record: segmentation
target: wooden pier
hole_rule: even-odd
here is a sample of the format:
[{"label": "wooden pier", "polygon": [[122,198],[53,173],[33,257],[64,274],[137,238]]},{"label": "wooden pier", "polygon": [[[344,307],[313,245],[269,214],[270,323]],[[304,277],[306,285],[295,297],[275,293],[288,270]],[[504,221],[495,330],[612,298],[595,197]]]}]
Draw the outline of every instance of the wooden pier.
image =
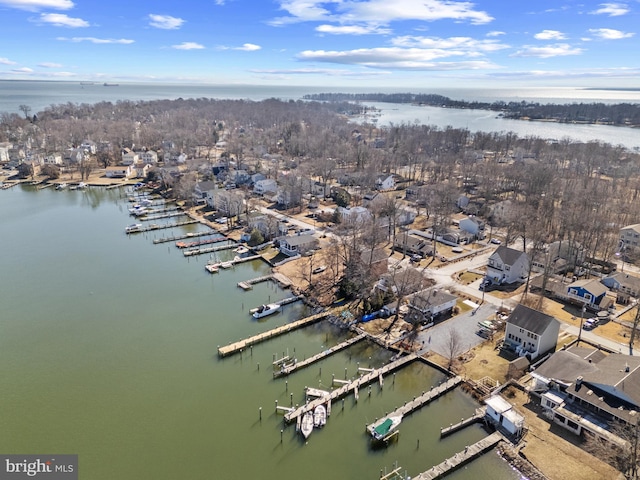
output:
[{"label": "wooden pier", "polygon": [[496,432],[466,448],[462,451],[447,459],[445,461],[418,475],[412,478],[415,480],[433,480],[441,478],[450,472],[462,466],[496,446],[503,438],[499,432]]},{"label": "wooden pier", "polygon": [[366,338],[367,334],[366,333],[362,333],[345,341],[307,359],[299,362],[295,361],[292,363],[286,363],[280,366],[282,367],[273,373],[274,378],[288,375],[299,369],[303,368],[348,347]]},{"label": "wooden pier", "polygon": [[[406,403],[401,407],[386,415],[388,417],[397,416],[401,416],[403,417],[409,414],[443,395],[458,386],[463,381],[461,377],[457,376],[448,379],[447,381],[415,398],[411,401]],[[366,427],[368,432],[371,428],[371,424]]]},{"label": "wooden pier", "polygon": [[221,358],[241,351],[251,346],[297,329],[321,320],[332,314],[332,310],[331,310],[304,318],[295,322],[289,323],[249,338],[218,348],[218,353]]},{"label": "wooden pier", "polygon": [[134,231],[126,232],[128,234],[132,234],[148,232],[150,231],[178,227],[191,224],[198,223],[198,220],[184,220],[186,221],[167,224],[152,224],[146,227],[142,227]]},{"label": "wooden pier", "polygon": [[[218,233],[214,230],[209,230],[211,231],[198,232],[179,235],[168,237],[163,237],[158,239],[154,239],[153,244],[166,243],[186,239],[196,238],[196,237],[212,235],[216,235]],[[222,240],[226,239],[226,237],[222,237]]]},{"label": "wooden pier", "polygon": [[199,255],[209,253],[213,253],[219,251],[232,249],[237,247],[237,243],[232,243],[225,245],[219,245],[208,247],[191,249],[183,251],[183,255],[186,257]]},{"label": "wooden pier", "polygon": [[342,397],[348,394],[352,391],[357,392],[359,387],[379,379],[383,375],[387,373],[400,368],[418,358],[416,354],[410,354],[362,376],[334,390],[327,396],[313,400],[304,405],[297,408],[294,411],[286,413],[284,417],[286,422],[291,422],[308,411],[315,409],[317,405],[326,403]]},{"label": "wooden pier", "polygon": [[244,290],[249,290],[251,289],[253,285],[263,282],[267,281],[274,280],[274,279],[273,275],[266,275],[264,276],[258,277],[244,281],[238,282],[237,286],[240,288]]},{"label": "wooden pier", "polygon": [[187,214],[182,211],[172,211],[165,213],[159,213],[157,214],[153,213],[150,215],[145,215],[138,217],[141,221],[153,221],[161,219],[176,217],[180,216],[184,216]]},{"label": "wooden pier", "polygon": [[486,413],[486,407],[484,406],[477,409],[474,415],[455,424],[452,424],[448,427],[441,428],[440,434],[441,438],[449,435],[463,429],[472,424],[481,422],[484,418]]}]

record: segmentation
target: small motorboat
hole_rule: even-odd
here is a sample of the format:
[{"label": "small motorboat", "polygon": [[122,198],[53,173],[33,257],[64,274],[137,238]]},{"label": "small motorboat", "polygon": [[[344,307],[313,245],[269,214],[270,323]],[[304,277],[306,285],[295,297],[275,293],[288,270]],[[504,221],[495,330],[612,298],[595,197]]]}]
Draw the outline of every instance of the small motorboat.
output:
[{"label": "small motorboat", "polygon": [[300,430],[305,439],[309,437],[314,427],[314,415],[312,411],[308,411],[303,415],[300,426]]},{"label": "small motorboat", "polygon": [[271,304],[262,305],[256,309],[252,310],[252,317],[258,319],[270,315],[277,312],[281,305],[278,304],[273,303]]},{"label": "small motorboat", "polygon": [[326,424],[327,416],[327,411],[324,405],[318,405],[314,410],[314,426],[317,428],[322,427]]},{"label": "small motorboat", "polygon": [[393,416],[385,417],[368,427],[368,429],[373,441],[380,442],[387,441],[399,426],[402,420],[402,414],[397,416]]},{"label": "small motorboat", "polygon": [[139,223],[135,223],[137,224],[132,224],[126,227],[125,230],[126,233],[134,233],[142,231],[143,225]]}]

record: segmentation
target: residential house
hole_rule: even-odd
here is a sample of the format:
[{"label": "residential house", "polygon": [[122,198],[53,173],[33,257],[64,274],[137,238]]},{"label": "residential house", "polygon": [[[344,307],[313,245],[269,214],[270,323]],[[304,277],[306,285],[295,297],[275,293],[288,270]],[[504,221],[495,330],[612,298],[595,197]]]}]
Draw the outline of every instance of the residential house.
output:
[{"label": "residential house", "polygon": [[518,282],[522,282],[527,278],[529,270],[529,262],[527,254],[503,245],[495,250],[493,254],[489,257],[486,272],[486,280],[494,284],[512,284]]},{"label": "residential house", "polygon": [[64,157],[63,159],[65,163],[78,164],[82,162],[85,156],[84,151],[78,148],[69,149],[64,152]]},{"label": "residential house", "polygon": [[271,239],[277,235],[286,235],[287,229],[280,231],[279,228],[280,224],[275,217],[256,212],[253,212],[248,215],[247,221],[250,231],[257,230],[261,233],[265,240]]},{"label": "residential house", "polygon": [[524,416],[515,410],[513,406],[509,402],[499,395],[494,395],[484,400],[486,407],[486,417],[500,430],[506,431],[507,434],[519,437],[522,434],[524,426]]},{"label": "residential house", "polygon": [[136,179],[137,178],[146,178],[148,174],[150,169],[153,168],[151,164],[143,162],[137,162],[133,167]]},{"label": "residential house", "polygon": [[427,185],[421,185],[417,186],[412,186],[405,189],[405,199],[408,201],[417,203],[419,205],[425,205],[430,197],[431,192],[433,188]]},{"label": "residential house", "polygon": [[393,174],[385,174],[377,177],[375,184],[375,189],[382,191],[390,190],[394,190],[396,186],[396,182]]},{"label": "residential house", "polygon": [[434,318],[443,315],[450,314],[457,303],[457,297],[449,292],[443,289],[432,287],[415,293],[408,297],[409,303],[409,311],[405,316],[406,321],[412,323],[429,323],[433,322]]},{"label": "residential house", "polygon": [[277,183],[275,179],[269,179],[265,178],[257,181],[254,183],[253,192],[258,195],[264,195],[267,193],[277,193],[278,189]]},{"label": "residential house", "polygon": [[12,144],[8,142],[0,142],[0,163],[6,163],[10,161],[9,151],[12,147]]},{"label": "residential house", "polygon": [[207,203],[207,198],[212,195],[212,192],[217,189],[216,183],[212,181],[204,181],[202,182],[197,182],[194,188],[193,199],[196,204],[203,204]]},{"label": "residential house", "polygon": [[303,234],[302,235],[288,236],[279,239],[280,246],[279,248],[280,252],[290,257],[303,254],[315,248],[319,242],[313,235]]},{"label": "residential house", "polygon": [[230,177],[231,181],[237,184],[238,185],[242,185],[248,183],[250,183],[251,179],[251,177],[247,171],[245,170],[237,170],[231,174]]},{"label": "residential house", "polygon": [[607,289],[598,279],[584,279],[575,281],[567,286],[567,296],[570,301],[591,310],[596,311],[608,308],[612,301],[606,297]]},{"label": "residential house", "polygon": [[361,252],[360,257],[362,262],[374,277],[379,277],[388,272],[388,253],[382,248],[375,248],[374,250],[366,249]]},{"label": "residential house", "polygon": [[45,156],[43,160],[44,165],[45,164],[54,165],[61,165],[63,164],[63,160],[61,155],[56,153],[52,154],[50,154]]},{"label": "residential house", "polygon": [[133,176],[134,172],[132,165],[120,165],[118,166],[110,166],[105,169],[105,176],[108,178],[130,178]]},{"label": "residential house", "polygon": [[640,357],[621,354],[607,354],[597,349],[573,346],[555,353],[546,361],[530,373],[533,378],[532,393],[539,397],[546,416],[558,425],[578,435],[586,432],[618,445],[625,443],[609,428],[616,423],[636,425],[638,412],[640,411]]},{"label": "residential house", "polygon": [[371,213],[367,208],[359,206],[353,207],[338,207],[337,209],[340,219],[342,223],[348,223],[363,222],[369,220],[371,217]]},{"label": "residential house", "polygon": [[81,144],[79,148],[86,153],[92,155],[96,154],[97,150],[97,144],[94,142],[90,140],[84,140]]},{"label": "residential house", "polygon": [[639,224],[629,225],[624,227],[620,229],[619,233],[620,237],[620,249],[627,248],[636,248],[640,247],[640,222]]},{"label": "residential house", "polygon": [[236,193],[231,190],[214,189],[212,190],[207,190],[206,201],[208,206],[218,211],[220,214],[231,217],[238,215],[244,210],[244,197],[240,194]]},{"label": "residential house", "polygon": [[138,153],[135,152],[129,148],[124,148],[122,152],[121,160],[121,164],[124,165],[133,165],[137,163],[140,159]]},{"label": "residential house", "polygon": [[424,233],[410,229],[408,232],[403,232],[396,236],[394,242],[394,249],[405,254],[418,255],[425,257],[433,254],[433,246],[432,242],[429,238],[416,234],[419,233]]},{"label": "residential house", "polygon": [[146,164],[155,165],[158,163],[158,153],[152,150],[148,150],[140,153],[139,156],[141,161]]},{"label": "residential house", "polygon": [[475,239],[483,239],[485,235],[484,233],[485,227],[484,222],[474,216],[469,216],[459,221],[459,226],[461,230],[473,235]]},{"label": "residential house", "polygon": [[640,278],[625,272],[617,272],[601,279],[602,283],[611,290],[636,298],[640,297]]},{"label": "residential house", "polygon": [[557,343],[560,325],[559,321],[553,317],[531,308],[519,304],[508,317],[506,325],[504,342],[520,356],[527,355],[533,360],[543,354],[555,348]]}]

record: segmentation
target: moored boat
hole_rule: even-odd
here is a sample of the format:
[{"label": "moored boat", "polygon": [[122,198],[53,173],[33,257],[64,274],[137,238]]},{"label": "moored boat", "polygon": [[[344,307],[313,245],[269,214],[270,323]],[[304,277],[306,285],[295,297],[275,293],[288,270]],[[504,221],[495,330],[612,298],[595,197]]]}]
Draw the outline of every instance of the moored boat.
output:
[{"label": "moored boat", "polygon": [[55,189],[58,190],[63,190],[68,187],[67,183],[60,183],[56,185]]},{"label": "moored boat", "polygon": [[327,416],[327,411],[324,405],[318,405],[314,410],[314,426],[317,428],[324,426],[326,424]]},{"label": "moored boat", "polygon": [[385,417],[376,422],[368,427],[368,429],[373,441],[380,442],[386,441],[397,429],[402,420],[401,414],[396,416]]},{"label": "moored boat", "polygon": [[314,427],[314,415],[312,411],[308,411],[303,415],[300,426],[300,430],[305,439],[309,437]]},{"label": "moored boat", "polygon": [[274,303],[271,304],[264,304],[256,309],[252,310],[252,316],[257,319],[257,318],[261,318],[272,314],[277,312],[281,305]]},{"label": "moored boat", "polygon": [[126,227],[125,230],[126,233],[133,233],[142,231],[143,225],[139,223],[135,224],[132,224]]},{"label": "moored boat", "polygon": [[218,262],[213,262],[209,261],[205,266],[205,269],[210,273],[216,273],[219,271],[220,263]]}]

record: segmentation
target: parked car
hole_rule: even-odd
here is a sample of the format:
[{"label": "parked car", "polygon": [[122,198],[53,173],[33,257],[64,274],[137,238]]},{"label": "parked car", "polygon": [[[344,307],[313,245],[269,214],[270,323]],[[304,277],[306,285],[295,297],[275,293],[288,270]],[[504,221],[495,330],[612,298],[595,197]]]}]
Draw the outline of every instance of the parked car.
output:
[{"label": "parked car", "polygon": [[490,243],[498,245],[502,244],[500,240],[496,238],[492,238],[490,241]]},{"label": "parked car", "polygon": [[587,320],[586,320],[583,325],[583,329],[587,330],[591,330],[595,328],[599,324],[599,320],[596,318],[591,318]]},{"label": "parked car", "polygon": [[313,274],[318,274],[326,270],[327,267],[325,266],[320,266],[313,268],[312,273]]},{"label": "parked car", "polygon": [[413,262],[417,263],[421,261],[422,259],[422,257],[420,255],[416,254],[412,255],[411,254],[410,260]]}]

